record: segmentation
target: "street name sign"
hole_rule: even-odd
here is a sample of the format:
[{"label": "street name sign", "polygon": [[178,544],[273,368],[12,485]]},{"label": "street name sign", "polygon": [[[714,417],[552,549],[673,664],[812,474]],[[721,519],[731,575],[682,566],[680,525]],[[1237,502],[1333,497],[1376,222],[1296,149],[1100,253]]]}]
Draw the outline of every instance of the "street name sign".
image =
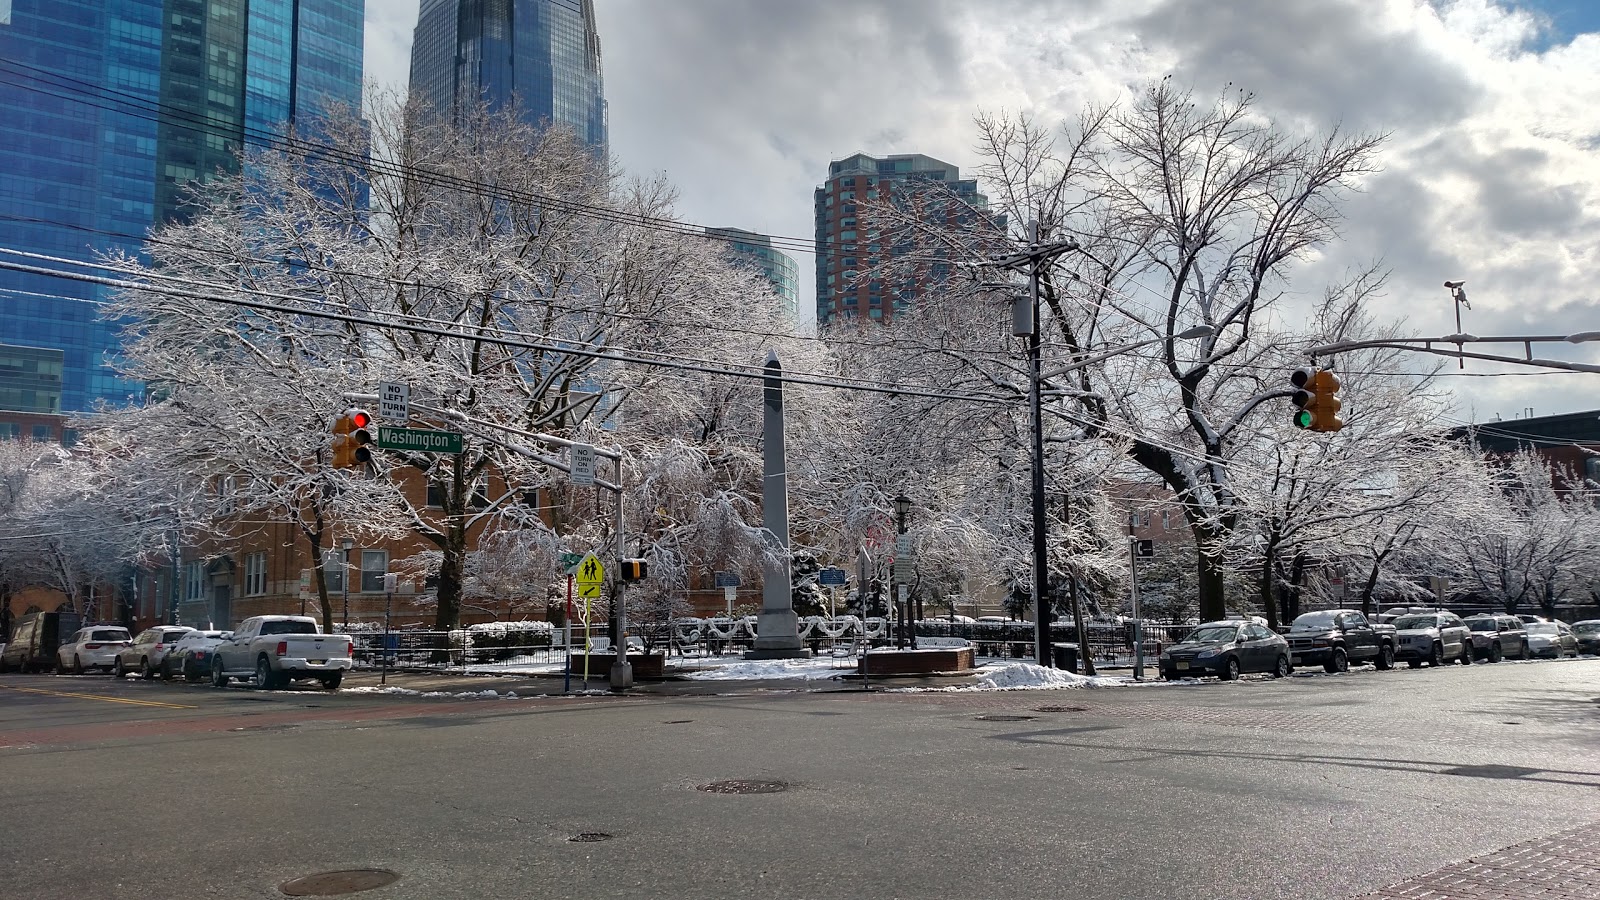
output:
[{"label": "street name sign", "polygon": [[824,567],[818,573],[818,583],[823,586],[833,587],[838,586],[843,586],[847,584],[847,574],[844,569],[836,567]]},{"label": "street name sign", "polygon": [[382,449],[459,454],[463,449],[463,434],[456,432],[404,428],[380,425],[377,429],[377,446]]},{"label": "street name sign", "polygon": [[404,425],[409,419],[409,398],[410,388],[408,384],[388,382],[381,382],[379,390],[379,420]]},{"label": "street name sign", "polygon": [[600,598],[605,572],[603,565],[599,559],[593,552],[589,552],[579,561],[575,574],[575,581],[580,598],[592,600]]},{"label": "street name sign", "polygon": [[584,554],[568,552],[563,552],[560,558],[560,564],[564,572],[569,575],[575,574],[578,565],[584,557]]},{"label": "street name sign", "polygon": [[583,487],[594,486],[596,473],[596,454],[595,449],[592,445],[582,444],[573,444],[570,449],[570,481],[572,485]]}]

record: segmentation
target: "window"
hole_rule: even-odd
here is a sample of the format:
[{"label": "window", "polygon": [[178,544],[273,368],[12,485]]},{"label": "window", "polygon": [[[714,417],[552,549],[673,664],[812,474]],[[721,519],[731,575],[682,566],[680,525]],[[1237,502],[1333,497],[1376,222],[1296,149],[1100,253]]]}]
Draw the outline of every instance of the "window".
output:
[{"label": "window", "polygon": [[203,562],[197,561],[188,563],[185,567],[185,600],[196,601],[204,599],[204,585],[205,575]]},{"label": "window", "polygon": [[343,593],[345,580],[344,561],[342,552],[337,550],[330,550],[324,552],[323,565],[324,580],[329,594]]},{"label": "window", "polygon": [[387,552],[383,550],[362,550],[361,555],[361,577],[360,588],[362,592],[382,592],[384,588],[384,577],[387,572]]},{"label": "window", "polygon": [[246,554],[245,561],[245,592],[247,596],[260,596],[267,592],[266,583],[267,555],[265,551]]}]

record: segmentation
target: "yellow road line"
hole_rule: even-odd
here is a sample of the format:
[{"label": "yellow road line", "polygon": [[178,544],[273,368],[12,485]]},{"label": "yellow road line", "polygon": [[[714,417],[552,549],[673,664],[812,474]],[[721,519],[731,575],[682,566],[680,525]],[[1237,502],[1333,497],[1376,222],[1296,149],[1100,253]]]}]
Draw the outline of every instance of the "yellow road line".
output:
[{"label": "yellow road line", "polygon": [[71,698],[89,699],[115,703],[175,709],[197,709],[197,706],[175,704],[153,701],[118,698],[90,694],[53,691],[49,690],[0,685],[0,688],[16,691]]}]

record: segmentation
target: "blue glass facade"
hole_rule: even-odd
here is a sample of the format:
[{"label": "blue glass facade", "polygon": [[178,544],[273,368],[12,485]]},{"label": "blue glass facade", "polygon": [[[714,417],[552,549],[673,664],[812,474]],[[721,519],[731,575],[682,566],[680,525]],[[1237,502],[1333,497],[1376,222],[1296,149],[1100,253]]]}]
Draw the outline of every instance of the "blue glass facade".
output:
[{"label": "blue glass facade", "polygon": [[452,110],[457,99],[480,100],[498,108],[515,101],[528,122],[561,124],[571,128],[592,147],[603,148],[608,143],[600,48],[592,0],[422,0],[413,41],[410,84],[440,110]]},{"label": "blue glass facade", "polygon": [[[134,253],[151,225],[179,214],[183,184],[236,164],[234,156],[252,129],[270,129],[310,114],[328,100],[360,105],[365,0],[0,0],[0,247],[86,260],[117,249]],[[0,270],[0,343],[60,349],[63,355],[59,408],[68,413],[90,409],[98,399],[123,404],[141,386],[116,377],[105,365],[116,350],[116,324],[97,318],[105,289],[84,283]]]},{"label": "blue glass facade", "polygon": [[748,265],[762,272],[786,307],[791,317],[796,316],[798,301],[798,265],[791,256],[773,248],[771,237],[735,228],[708,228],[706,234],[726,243],[728,253],[736,263]]}]

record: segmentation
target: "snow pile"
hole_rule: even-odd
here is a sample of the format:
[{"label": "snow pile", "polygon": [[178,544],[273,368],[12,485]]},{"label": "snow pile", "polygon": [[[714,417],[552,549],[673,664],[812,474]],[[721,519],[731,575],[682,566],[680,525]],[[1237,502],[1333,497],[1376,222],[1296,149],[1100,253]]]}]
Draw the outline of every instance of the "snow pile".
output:
[{"label": "snow pile", "polygon": [[1092,688],[1124,686],[1129,683],[1125,678],[1105,676],[1091,677],[1029,663],[1014,663],[995,670],[978,675],[976,684],[964,686],[928,689],[940,691],[1046,690],[1068,688]]},{"label": "snow pile", "polygon": [[436,691],[425,692],[394,686],[362,686],[343,689],[342,693],[382,694],[404,696],[415,696],[427,698],[492,699],[517,699],[518,695],[513,690],[502,694],[492,689],[477,691],[454,692]]}]

